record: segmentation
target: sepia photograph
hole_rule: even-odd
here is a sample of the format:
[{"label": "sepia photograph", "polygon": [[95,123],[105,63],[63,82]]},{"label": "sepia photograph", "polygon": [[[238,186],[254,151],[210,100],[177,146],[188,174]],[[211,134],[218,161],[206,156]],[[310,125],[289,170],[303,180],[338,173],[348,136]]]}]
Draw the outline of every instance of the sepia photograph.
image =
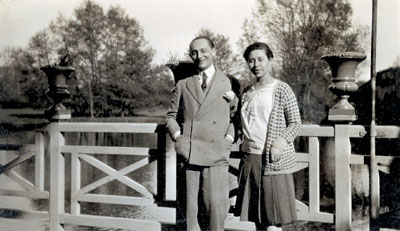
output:
[{"label": "sepia photograph", "polygon": [[384,231],[400,230],[400,81],[400,0],[0,0],[0,230],[17,231],[293,231],[301,230]]}]

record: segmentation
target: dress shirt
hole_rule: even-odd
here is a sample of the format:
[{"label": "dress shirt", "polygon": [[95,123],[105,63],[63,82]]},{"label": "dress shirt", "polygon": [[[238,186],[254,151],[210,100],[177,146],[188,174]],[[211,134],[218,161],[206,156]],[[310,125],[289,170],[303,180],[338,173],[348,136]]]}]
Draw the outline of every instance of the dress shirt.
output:
[{"label": "dress shirt", "polygon": [[199,73],[198,79],[200,84],[201,85],[203,81],[202,77],[203,75],[203,73],[205,73],[207,77],[207,87],[208,87],[211,81],[214,76],[216,70],[215,69],[214,65],[212,64],[210,67],[203,71]]}]

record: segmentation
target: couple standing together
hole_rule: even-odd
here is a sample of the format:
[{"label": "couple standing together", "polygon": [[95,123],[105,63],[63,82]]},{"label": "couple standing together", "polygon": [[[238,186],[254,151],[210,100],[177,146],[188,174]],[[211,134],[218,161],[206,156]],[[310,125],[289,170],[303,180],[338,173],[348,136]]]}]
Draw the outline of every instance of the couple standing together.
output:
[{"label": "couple standing together", "polygon": [[287,84],[271,76],[271,61],[274,55],[267,44],[257,42],[247,47],[243,55],[250,69],[257,81],[244,89],[241,95],[237,81],[214,67],[215,51],[214,45],[210,38],[203,36],[191,40],[189,54],[197,69],[197,74],[177,82],[173,92],[172,104],[167,114],[167,127],[175,143],[175,148],[179,158],[183,159],[183,166],[178,176],[184,179],[185,192],[178,201],[184,199],[185,203],[183,221],[178,220],[177,225],[182,229],[193,231],[204,230],[218,231],[224,229],[224,224],[229,208],[229,180],[228,176],[229,160],[232,144],[237,141],[239,132],[244,137],[241,145],[242,157],[240,165],[239,188],[234,212],[241,220],[254,221],[258,230],[281,230],[281,225],[296,220],[296,211],[293,179],[292,174],[296,164],[296,160],[293,142],[300,127],[301,121],[295,95]]}]

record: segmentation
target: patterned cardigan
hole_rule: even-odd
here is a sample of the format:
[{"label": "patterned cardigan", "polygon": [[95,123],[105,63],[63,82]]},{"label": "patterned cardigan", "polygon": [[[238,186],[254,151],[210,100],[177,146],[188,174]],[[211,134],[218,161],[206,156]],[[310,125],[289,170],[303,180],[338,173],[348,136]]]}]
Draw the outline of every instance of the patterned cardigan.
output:
[{"label": "patterned cardigan", "polygon": [[[295,95],[289,85],[279,80],[273,92],[273,105],[269,120],[263,156],[263,167],[264,175],[282,174],[294,172],[297,162],[293,142],[296,137],[301,125],[301,119]],[[284,138],[287,144],[279,161],[275,162],[270,161],[270,152],[271,146],[275,140],[279,138],[279,137]],[[252,92],[252,88],[247,88],[244,92],[243,97]]]}]

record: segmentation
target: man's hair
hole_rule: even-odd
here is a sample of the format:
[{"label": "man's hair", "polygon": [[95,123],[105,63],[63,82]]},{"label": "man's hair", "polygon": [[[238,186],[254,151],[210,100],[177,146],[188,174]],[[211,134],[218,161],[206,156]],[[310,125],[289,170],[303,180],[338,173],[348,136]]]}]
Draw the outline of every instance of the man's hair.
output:
[{"label": "man's hair", "polygon": [[270,48],[267,44],[261,42],[257,42],[248,46],[245,51],[243,55],[244,58],[247,62],[249,57],[249,56],[252,51],[255,50],[264,50],[268,59],[270,60],[274,57],[273,54],[272,50]]},{"label": "man's hair", "polygon": [[215,47],[215,46],[212,40],[207,36],[203,36],[205,35],[201,36],[198,36],[193,39],[190,44],[190,45],[195,41],[201,39],[205,39],[209,44],[212,49],[216,48]]}]

